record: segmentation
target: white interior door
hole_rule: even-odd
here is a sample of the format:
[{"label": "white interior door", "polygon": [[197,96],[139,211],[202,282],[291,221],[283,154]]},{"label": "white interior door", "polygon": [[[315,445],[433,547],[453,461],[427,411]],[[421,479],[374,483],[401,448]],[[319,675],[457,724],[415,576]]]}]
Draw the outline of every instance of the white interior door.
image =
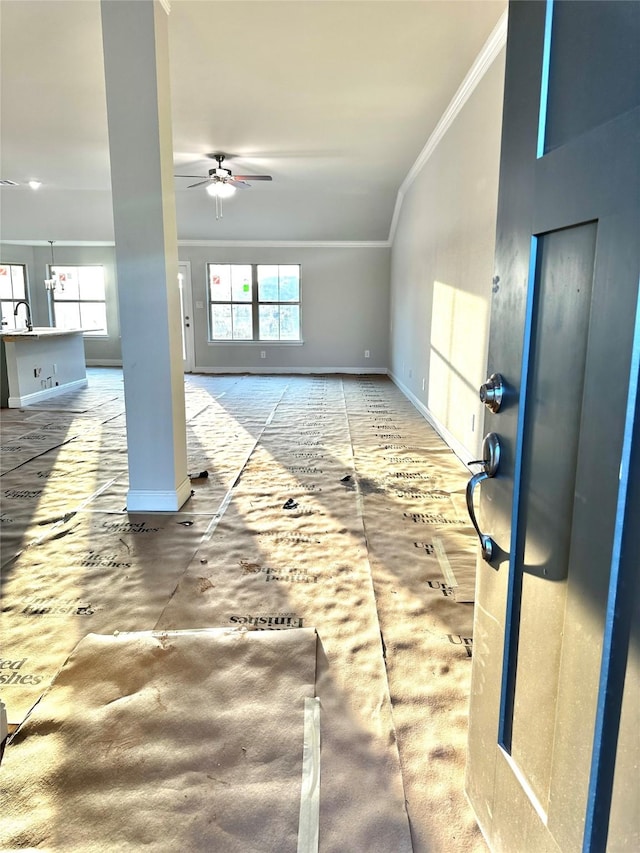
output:
[{"label": "white interior door", "polygon": [[[633,628],[640,546],[638,372],[640,333],[638,302],[640,263],[640,4],[632,2],[511,2],[509,16],[496,259],[488,372],[502,375],[503,395],[484,389],[494,410],[486,416],[485,431],[497,437],[501,458],[481,487],[479,528],[486,553],[478,568],[467,791],[492,850],[518,853],[640,850],[637,767],[640,763],[637,627]],[[486,441],[486,460],[497,441]]]},{"label": "white interior door", "polygon": [[192,372],[195,366],[195,353],[192,286],[191,281],[191,262],[179,262],[178,282],[180,297],[180,305],[182,329],[182,343],[183,367],[185,372]]}]

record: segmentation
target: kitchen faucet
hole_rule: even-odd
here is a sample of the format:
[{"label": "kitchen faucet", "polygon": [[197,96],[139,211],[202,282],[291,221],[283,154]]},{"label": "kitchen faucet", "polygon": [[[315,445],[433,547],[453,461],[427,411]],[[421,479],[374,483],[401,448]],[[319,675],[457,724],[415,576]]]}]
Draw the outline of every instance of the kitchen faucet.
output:
[{"label": "kitchen faucet", "polygon": [[14,310],[14,317],[17,317],[20,305],[24,305],[26,309],[26,314],[27,330],[32,332],[33,326],[31,316],[31,312],[29,304],[26,300],[20,300],[16,302]]}]

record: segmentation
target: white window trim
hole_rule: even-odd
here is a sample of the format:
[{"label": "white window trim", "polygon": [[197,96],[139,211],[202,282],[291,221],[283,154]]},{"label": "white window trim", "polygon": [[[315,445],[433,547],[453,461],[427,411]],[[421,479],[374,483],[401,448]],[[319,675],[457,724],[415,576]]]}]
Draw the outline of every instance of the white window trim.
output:
[{"label": "white window trim", "polygon": [[54,267],[64,268],[65,267],[79,268],[90,267],[100,267],[103,272],[103,281],[105,289],[105,299],[56,299],[53,291],[49,292],[51,311],[51,321],[55,326],[55,307],[56,303],[101,304],[105,305],[105,322],[106,324],[104,333],[97,334],[90,332],[83,332],[83,339],[94,340],[109,340],[110,338],[108,327],[108,296],[107,292],[105,264],[98,263],[94,264],[62,263],[56,264],[47,264],[48,276],[50,279],[53,275],[52,271]]},{"label": "white window trim", "polygon": [[[298,305],[300,317],[299,324],[299,330],[302,335],[302,320],[303,316],[302,297],[302,264],[298,262],[248,261],[227,260],[223,261],[206,261],[205,267],[206,271],[207,341],[207,346],[259,346],[263,347],[284,346],[303,346],[305,342],[302,336],[296,340],[279,340],[254,338],[250,340],[234,339],[216,339],[211,337],[211,304],[242,304],[256,306],[272,304],[279,305]],[[252,270],[252,288],[255,288],[255,301],[252,294],[252,301],[234,302],[233,300],[216,302],[211,299],[211,292],[209,276],[209,267],[218,265],[241,266],[250,266]],[[258,298],[257,270],[259,266],[296,266],[300,269],[299,284],[299,298],[297,302],[274,302],[268,301],[260,302]]]}]

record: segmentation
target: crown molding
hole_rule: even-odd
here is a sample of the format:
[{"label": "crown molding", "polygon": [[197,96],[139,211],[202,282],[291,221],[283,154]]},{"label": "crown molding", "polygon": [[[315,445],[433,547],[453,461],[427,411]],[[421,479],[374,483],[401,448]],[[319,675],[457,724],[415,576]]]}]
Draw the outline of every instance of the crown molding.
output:
[{"label": "crown molding", "polygon": [[275,240],[271,241],[249,240],[178,240],[178,247],[201,247],[222,248],[245,247],[267,248],[271,247],[280,248],[389,248],[391,244],[388,240],[380,241],[283,241]]},{"label": "crown molding", "polygon": [[[225,248],[243,247],[250,248],[342,248],[346,249],[363,248],[388,248],[392,245],[388,240],[382,241],[277,241],[241,240],[178,240],[178,247]],[[115,247],[115,241],[89,241],[55,240],[55,248],[64,247]],[[0,240],[0,245],[11,245],[37,247],[50,247],[49,241],[37,240]]]},{"label": "crown molding", "polygon": [[[71,240],[54,240],[54,248],[63,247],[113,247],[115,244],[113,240],[109,241],[93,241]],[[46,240],[20,240],[4,239],[0,241],[0,245],[10,245],[36,247],[50,247],[50,242]]]},{"label": "crown molding", "polygon": [[508,11],[505,10],[474,62],[412,167],[408,173],[398,191],[388,239],[389,245],[393,244],[404,197],[450,127],[459,113],[506,43]]}]

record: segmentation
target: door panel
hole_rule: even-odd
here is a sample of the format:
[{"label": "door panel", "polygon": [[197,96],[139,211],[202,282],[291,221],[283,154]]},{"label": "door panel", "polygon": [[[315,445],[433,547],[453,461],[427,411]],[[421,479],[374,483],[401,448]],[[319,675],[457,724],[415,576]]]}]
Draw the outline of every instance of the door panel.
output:
[{"label": "door panel", "polygon": [[[605,216],[599,221],[589,346],[586,361],[582,421],[592,427],[581,431],[576,478],[574,522],[558,696],[558,719],[555,745],[549,826],[562,849],[570,850],[584,830],[591,768],[594,758],[595,729],[599,698],[603,637],[611,607],[608,596],[616,527],[619,522],[617,509],[625,427],[625,413],[632,355],[639,345],[637,316],[638,299],[640,214],[637,200],[617,216]],[[640,181],[637,170],[629,173],[631,194],[640,200]],[[636,576],[639,563],[628,563],[627,570]],[[638,812],[627,814],[628,819],[638,819]],[[605,850],[597,845],[584,850]],[[640,532],[640,527],[634,519],[633,527]],[[640,143],[640,117],[637,132]]]},{"label": "door panel", "polygon": [[[536,276],[528,420],[523,449],[521,522],[525,530],[521,607],[516,678],[510,732],[505,724],[505,744],[510,742],[512,757],[525,774],[543,810],[547,811],[553,749],[561,644],[557,640],[563,628],[579,437],[597,227],[594,222],[541,236],[538,241],[538,272]],[[531,726],[530,708],[537,707],[536,727]]]},{"label": "door panel", "polygon": [[521,520],[526,529],[524,548],[524,568],[527,573],[558,580],[566,577],[576,472],[584,380],[585,361],[589,328],[597,223],[588,223],[543,235],[538,238],[538,269],[534,286],[536,293],[532,331],[527,427],[524,439],[522,473],[523,490]]},{"label": "door panel", "polygon": [[[553,34],[550,47],[549,80],[546,115],[545,153],[635,107],[640,101],[640,78],[632,73],[639,45],[629,35],[638,29],[639,4],[626,1],[611,0],[607,3],[581,2],[578,16],[564,3],[558,3],[554,9]],[[626,65],[630,73],[621,77],[617,70]],[[567,43],[571,44],[571,51],[566,50]]]},{"label": "door panel", "polygon": [[[486,415],[485,431],[498,433],[503,451],[498,475],[481,486],[482,529],[494,539],[496,559],[478,564],[467,791],[492,849],[516,852],[604,850],[611,786],[607,789],[603,744],[617,741],[614,707],[622,702],[622,687],[614,684],[607,665],[614,633],[619,665],[624,636],[616,608],[618,579],[637,572],[637,565],[617,560],[616,544],[627,528],[620,518],[624,495],[620,473],[630,434],[631,368],[640,337],[636,316],[640,267],[639,87],[626,85],[629,73],[640,77],[636,46],[640,37],[640,16],[617,3],[541,2],[515,2],[510,4],[496,253],[488,373],[502,373],[507,387],[502,410]],[[580,91],[593,68],[576,73],[588,54],[596,65],[604,56],[610,64],[594,91],[594,104]],[[622,93],[607,99],[605,89],[620,77]],[[620,832],[618,808],[615,832]]]}]

